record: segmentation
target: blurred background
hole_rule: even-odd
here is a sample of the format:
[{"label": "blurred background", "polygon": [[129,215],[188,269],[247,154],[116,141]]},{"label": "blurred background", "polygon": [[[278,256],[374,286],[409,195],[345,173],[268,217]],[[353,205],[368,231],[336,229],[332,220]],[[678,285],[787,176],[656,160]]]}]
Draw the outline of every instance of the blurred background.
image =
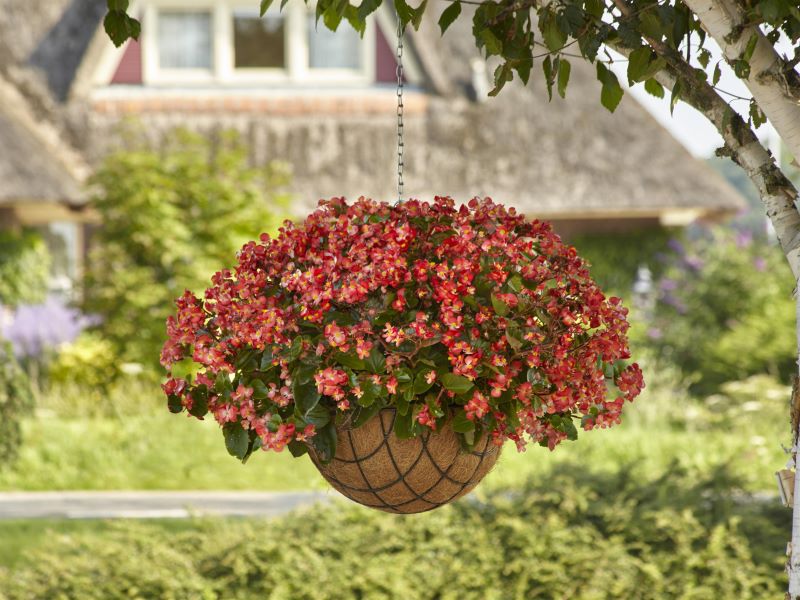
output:
[{"label": "blurred background", "polygon": [[[594,432],[551,453],[537,446],[520,455],[510,446],[474,496],[428,515],[398,517],[333,502],[270,519],[196,515],[178,519],[0,518],[0,597],[19,598],[762,598],[779,593],[791,513],[777,499],[774,474],[787,461],[781,444],[789,444],[788,403],[795,351],[792,280],[747,178],[732,162],[711,156],[707,143],[686,147],[630,95],[612,117],[600,105],[593,71],[576,63],[567,100],[547,103],[542,90],[511,86],[487,102],[487,75],[465,23],[457,23],[443,40],[431,22],[410,35],[406,55],[406,195],[426,199],[447,194],[461,201],[486,194],[532,218],[546,218],[591,263],[593,276],[631,309],[633,356],[644,368],[647,388],[614,430]],[[116,50],[101,29],[107,3],[88,0],[6,1],[0,17],[0,494],[23,492],[189,490],[307,491],[328,489],[307,458],[261,453],[244,466],[228,456],[216,424],[168,414],[161,390],[158,357],[173,299],[185,290],[202,291],[215,270],[232,265],[238,247],[289,218],[301,218],[323,197],[395,199],[395,72],[393,15],[382,8],[362,39],[348,29],[330,34],[299,1],[259,19],[254,2],[141,0],[134,11],[143,22],[143,37]]]}]

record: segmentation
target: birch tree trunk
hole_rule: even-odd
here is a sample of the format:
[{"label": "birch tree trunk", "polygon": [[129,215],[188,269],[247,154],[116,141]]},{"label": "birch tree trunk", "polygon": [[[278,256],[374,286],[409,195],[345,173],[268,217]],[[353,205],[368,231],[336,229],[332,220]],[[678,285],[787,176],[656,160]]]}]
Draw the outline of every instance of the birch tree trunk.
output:
[{"label": "birch tree trunk", "polygon": [[[800,599],[800,476],[798,472],[799,463],[797,448],[800,431],[793,431],[793,444],[792,448],[795,468],[793,513],[791,541],[789,549],[789,584],[788,597],[792,600]],[[800,355],[800,294],[796,289],[795,293],[796,309],[796,325],[798,341],[798,355]],[[800,359],[797,364],[800,368]]]}]

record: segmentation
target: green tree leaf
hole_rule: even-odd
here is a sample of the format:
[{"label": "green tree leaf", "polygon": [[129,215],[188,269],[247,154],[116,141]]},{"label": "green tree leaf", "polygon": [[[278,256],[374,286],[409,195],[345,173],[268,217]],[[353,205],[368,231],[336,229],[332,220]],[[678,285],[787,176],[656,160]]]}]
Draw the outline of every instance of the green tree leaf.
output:
[{"label": "green tree leaf", "polygon": [[570,63],[565,58],[561,58],[558,71],[558,91],[559,95],[562,99],[564,98],[570,77],[571,67]]},{"label": "green tree leaf", "polygon": [[454,0],[442,13],[438,21],[438,24],[441,30],[443,36],[445,32],[449,27],[461,13],[461,4],[460,0]]},{"label": "green tree leaf", "polygon": [[619,83],[615,74],[606,67],[601,61],[596,62],[597,78],[602,84],[601,95],[601,104],[611,112],[615,111],[621,100],[624,92]]},{"label": "green tree leaf", "polygon": [[272,4],[274,0],[261,0],[260,5],[260,16],[263,17],[269,9]]}]

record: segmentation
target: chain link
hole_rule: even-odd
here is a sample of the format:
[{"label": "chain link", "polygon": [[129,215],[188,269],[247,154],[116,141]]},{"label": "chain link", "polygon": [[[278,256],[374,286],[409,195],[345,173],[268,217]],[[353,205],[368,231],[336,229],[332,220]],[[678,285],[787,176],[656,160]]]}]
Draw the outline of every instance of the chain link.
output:
[{"label": "chain link", "polygon": [[403,189],[404,183],[403,179],[404,161],[404,142],[403,135],[404,131],[403,114],[403,83],[404,75],[402,57],[403,59],[403,26],[398,14],[397,39],[397,66],[396,70],[397,80],[397,174],[398,178],[397,185],[398,198],[396,204],[399,204],[403,199]]}]

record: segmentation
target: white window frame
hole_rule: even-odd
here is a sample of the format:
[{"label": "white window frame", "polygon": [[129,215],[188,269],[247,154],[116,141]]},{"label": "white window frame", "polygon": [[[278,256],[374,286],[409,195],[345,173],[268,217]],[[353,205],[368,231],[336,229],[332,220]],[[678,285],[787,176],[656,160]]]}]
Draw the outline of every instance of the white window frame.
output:
[{"label": "white window frame", "polygon": [[[375,76],[375,26],[371,19],[367,24],[361,47],[360,69],[313,69],[308,66],[309,59],[307,17],[314,9],[314,3],[289,2],[281,13],[285,20],[285,68],[234,68],[234,10],[257,9],[255,0],[151,0],[144,3],[142,46],[143,81],[145,85],[164,86],[189,85],[206,86],[210,85],[241,86],[268,84],[295,86],[339,85],[344,84],[356,86],[373,84]],[[210,12],[212,21],[212,69],[164,69],[160,67],[158,47],[158,15],[160,11]],[[269,9],[278,13],[278,2]],[[343,22],[339,27],[350,27],[349,23]],[[320,21],[319,27],[325,27]]]}]

